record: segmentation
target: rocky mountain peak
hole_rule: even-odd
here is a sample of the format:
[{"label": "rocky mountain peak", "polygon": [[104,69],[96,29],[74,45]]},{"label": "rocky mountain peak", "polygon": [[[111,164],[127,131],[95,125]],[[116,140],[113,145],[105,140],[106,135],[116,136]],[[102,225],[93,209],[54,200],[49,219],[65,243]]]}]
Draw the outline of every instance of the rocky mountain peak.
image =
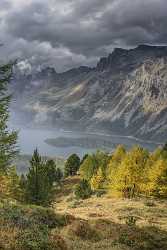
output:
[{"label": "rocky mountain peak", "polygon": [[126,70],[126,72],[132,70],[136,67],[142,64],[145,60],[163,57],[167,55],[167,46],[154,46],[142,44],[137,47],[133,49],[129,49],[115,48],[111,54],[110,53],[108,57],[105,57],[101,58],[97,64],[96,70],[101,72],[106,71],[112,71],[114,70],[119,71]]},{"label": "rocky mountain peak", "polygon": [[33,75],[26,78],[17,78],[14,87],[16,102],[14,107],[18,112],[20,109],[21,114],[29,112],[33,124],[39,124],[39,118],[43,125],[46,126],[58,127],[75,130],[97,131],[125,135],[132,135],[141,138],[148,138],[152,140],[166,140],[167,126],[167,47],[161,46],[139,45],[137,48],[127,49],[116,48],[108,57],[101,58],[97,65],[94,69],[82,66],[78,68],[74,68],[63,73],[58,73],[50,68],[45,70],[37,75]]}]

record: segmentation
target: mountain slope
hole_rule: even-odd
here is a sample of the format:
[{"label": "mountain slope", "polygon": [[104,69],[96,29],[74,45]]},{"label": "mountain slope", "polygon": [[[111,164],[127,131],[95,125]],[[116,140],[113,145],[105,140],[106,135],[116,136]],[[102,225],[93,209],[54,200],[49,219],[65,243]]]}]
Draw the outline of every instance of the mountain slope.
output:
[{"label": "mountain slope", "polygon": [[16,103],[12,106],[19,113],[26,114],[27,119],[33,121],[33,124],[40,124],[44,126],[59,127],[67,129],[73,129],[89,131],[96,131],[126,135],[132,135],[141,138],[145,138],[153,140],[165,140],[165,136],[167,132],[167,47],[141,45],[136,48],[128,50],[117,48],[108,57],[100,59],[96,68],[81,67],[77,69],[73,69],[64,73],[58,74],[54,69],[48,68],[33,75],[24,76],[16,75],[14,82]]}]

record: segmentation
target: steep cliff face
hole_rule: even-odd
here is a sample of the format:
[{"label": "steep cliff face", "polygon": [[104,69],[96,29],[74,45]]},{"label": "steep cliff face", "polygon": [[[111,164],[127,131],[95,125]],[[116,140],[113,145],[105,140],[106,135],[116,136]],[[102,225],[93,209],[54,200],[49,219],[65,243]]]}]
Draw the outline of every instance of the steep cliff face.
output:
[{"label": "steep cliff face", "polygon": [[[153,46],[141,45],[135,49],[128,50],[116,48],[107,58],[102,58],[94,69],[86,67],[81,67],[64,73],[58,74],[53,70],[47,69],[33,76],[26,76],[23,85],[19,84],[20,80],[17,76],[16,81],[15,88],[20,90],[17,91],[15,109],[19,110],[24,113],[31,114],[33,123],[49,126],[90,131],[99,131],[124,135],[130,135],[155,140],[166,140],[165,136],[167,133],[167,47],[159,47]],[[20,100],[20,92],[23,98]]]},{"label": "steep cliff face", "polygon": [[146,61],[127,75],[124,80],[123,78],[119,83],[120,89],[117,88],[118,92],[113,96],[111,96],[111,89],[105,98],[108,100],[107,108],[102,108],[102,104],[96,111],[94,115],[97,122],[101,121],[103,125],[103,123],[109,123],[109,129],[125,134],[134,135],[138,137],[148,138],[155,139],[159,138],[161,140],[164,136],[166,132],[167,126],[167,62],[166,58],[161,58],[157,59],[152,59]]}]

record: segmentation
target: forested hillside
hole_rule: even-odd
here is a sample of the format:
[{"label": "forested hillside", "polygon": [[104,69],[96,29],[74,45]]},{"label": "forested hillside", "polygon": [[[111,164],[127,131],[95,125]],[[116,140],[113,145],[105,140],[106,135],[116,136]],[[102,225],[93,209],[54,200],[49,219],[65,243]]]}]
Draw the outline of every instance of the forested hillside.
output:
[{"label": "forested hillside", "polygon": [[29,168],[27,172],[20,175],[16,170],[18,166],[13,166],[13,162],[18,155],[17,138],[17,132],[9,130],[7,124],[9,117],[9,107],[11,98],[8,94],[7,88],[12,75],[13,63],[0,66],[0,249],[7,250],[64,250],[91,249],[148,250],[167,249],[167,200],[167,145],[157,148],[154,152],[150,152],[142,147],[134,146],[130,149],[126,149],[123,145],[119,145],[114,152],[110,153],[99,151],[95,153],[85,155],[82,159],[75,153],[69,156],[66,160],[63,169],[57,166],[57,162],[53,159],[41,156],[36,148],[29,160]]}]

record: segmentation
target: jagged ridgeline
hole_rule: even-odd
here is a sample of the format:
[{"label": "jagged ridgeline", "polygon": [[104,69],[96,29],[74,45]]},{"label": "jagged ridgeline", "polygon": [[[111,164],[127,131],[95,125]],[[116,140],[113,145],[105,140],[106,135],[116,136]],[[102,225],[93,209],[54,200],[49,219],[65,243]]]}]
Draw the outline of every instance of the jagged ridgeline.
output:
[{"label": "jagged ridgeline", "polygon": [[17,111],[18,116],[24,117],[26,122],[33,123],[33,125],[44,125],[50,127],[59,127],[72,130],[100,131],[125,135],[131,135],[142,138],[161,141],[166,140],[165,136],[167,131],[167,47],[141,45],[136,48],[128,50],[117,48],[107,58],[101,58],[95,68],[83,67],[75,68],[63,73],[58,73],[52,68],[47,68],[35,73],[21,73],[16,67],[13,86],[16,101],[13,105],[13,109]]}]

